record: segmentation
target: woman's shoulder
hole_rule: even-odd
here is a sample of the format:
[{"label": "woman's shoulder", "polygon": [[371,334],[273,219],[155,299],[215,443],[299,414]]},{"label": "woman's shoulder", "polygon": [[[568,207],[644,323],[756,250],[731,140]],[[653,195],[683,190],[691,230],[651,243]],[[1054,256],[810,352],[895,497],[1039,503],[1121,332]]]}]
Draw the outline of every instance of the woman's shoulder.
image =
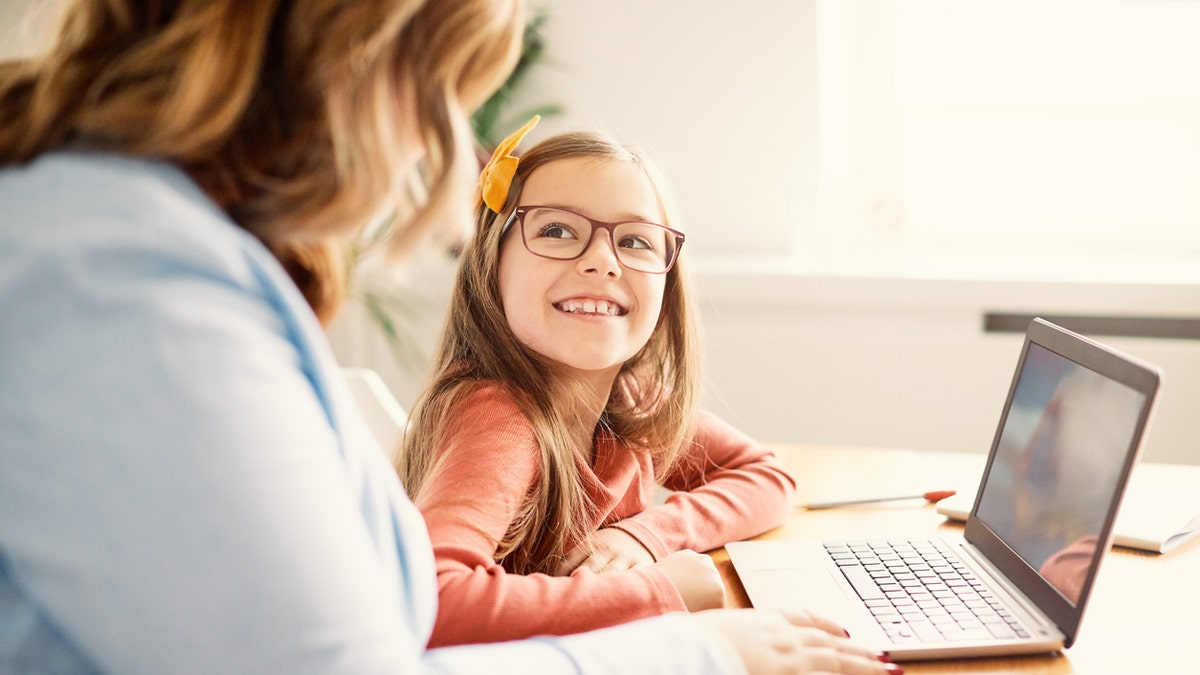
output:
[{"label": "woman's shoulder", "polygon": [[0,190],[23,190],[27,198],[24,202],[30,210],[38,210],[49,215],[84,210],[97,216],[105,215],[111,210],[120,209],[125,220],[134,219],[141,213],[171,212],[205,210],[211,217],[223,214],[181,168],[165,161],[97,151],[57,150],[42,154],[25,164],[4,166],[0,174]]},{"label": "woman's shoulder", "polygon": [[109,153],[60,150],[46,153],[24,165],[4,167],[0,174],[0,200],[9,206],[0,218],[0,233],[29,252],[52,250],[60,254],[74,248],[80,255],[99,254],[110,257],[127,253],[144,260],[150,257],[168,258],[183,266],[212,270],[251,281],[247,259],[267,260],[271,254],[249,233],[236,225],[183,170],[168,162]]}]

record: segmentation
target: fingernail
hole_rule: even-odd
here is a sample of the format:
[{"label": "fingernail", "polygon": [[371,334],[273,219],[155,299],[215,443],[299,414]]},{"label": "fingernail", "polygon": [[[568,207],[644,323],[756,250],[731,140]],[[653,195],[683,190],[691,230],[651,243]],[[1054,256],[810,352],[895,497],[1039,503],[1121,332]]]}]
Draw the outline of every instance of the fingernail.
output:
[{"label": "fingernail", "polygon": [[888,652],[880,652],[877,656],[878,660],[886,664],[894,663],[893,662]]},{"label": "fingernail", "polygon": [[851,635],[849,631],[843,628],[843,632],[847,638],[851,637]]},{"label": "fingernail", "polygon": [[885,666],[885,670],[892,675],[903,675],[904,672],[902,668],[893,663],[886,663]]}]

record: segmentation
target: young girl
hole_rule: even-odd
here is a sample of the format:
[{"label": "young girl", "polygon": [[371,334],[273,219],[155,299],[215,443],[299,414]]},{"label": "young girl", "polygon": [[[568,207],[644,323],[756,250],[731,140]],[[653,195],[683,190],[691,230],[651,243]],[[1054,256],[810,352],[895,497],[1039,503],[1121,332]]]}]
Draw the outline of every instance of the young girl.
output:
[{"label": "young girl", "polygon": [[[795,485],[773,454],[709,413],[696,412],[698,373],[695,328],[679,255],[684,236],[668,207],[661,181],[642,157],[602,135],[570,132],[541,142],[520,159],[507,155],[536,119],[500,147],[483,174],[484,203],[479,206],[476,236],[464,255],[431,384],[417,402],[396,467],[426,520],[437,558],[440,609],[430,645],[515,639],[540,634],[569,634],[668,612],[722,606],[724,589],[711,559],[699,553],[780,525],[789,511]],[[661,504],[653,500],[658,483],[674,491]]]}]

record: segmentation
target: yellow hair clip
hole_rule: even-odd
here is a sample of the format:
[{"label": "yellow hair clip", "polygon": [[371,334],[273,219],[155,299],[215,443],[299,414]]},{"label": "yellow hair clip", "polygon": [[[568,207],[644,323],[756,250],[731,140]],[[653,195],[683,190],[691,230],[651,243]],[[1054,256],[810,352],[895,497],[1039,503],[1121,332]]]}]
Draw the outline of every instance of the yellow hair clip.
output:
[{"label": "yellow hair clip", "polygon": [[498,145],[490,159],[481,172],[480,185],[483,201],[492,211],[499,213],[503,208],[518,165],[518,158],[511,155],[521,140],[541,119],[536,115],[514,133],[506,138]]}]

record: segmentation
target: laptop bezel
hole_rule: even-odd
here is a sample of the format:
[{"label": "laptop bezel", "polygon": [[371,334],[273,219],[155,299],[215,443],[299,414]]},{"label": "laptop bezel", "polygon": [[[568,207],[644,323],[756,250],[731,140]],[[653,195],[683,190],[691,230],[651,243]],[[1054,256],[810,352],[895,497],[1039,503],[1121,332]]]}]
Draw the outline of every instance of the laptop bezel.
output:
[{"label": "laptop bezel", "polygon": [[[1063,647],[1068,647],[1074,642],[1103,558],[1112,545],[1115,520],[1133,468],[1140,454],[1162,377],[1160,369],[1090,339],[1036,317],[1029,326],[976,495],[975,501],[966,521],[964,539],[979,550],[997,570],[1023,591],[1044,614],[1056,624],[1065,637]],[[1104,519],[1090,571],[1083,584],[1077,604],[1073,604],[1021,557],[977,515],[984,489],[998,453],[998,448],[1031,344],[1035,344],[1103,376],[1126,385],[1144,395],[1144,401],[1136,422],[1130,444],[1126,451],[1116,490]]]}]

